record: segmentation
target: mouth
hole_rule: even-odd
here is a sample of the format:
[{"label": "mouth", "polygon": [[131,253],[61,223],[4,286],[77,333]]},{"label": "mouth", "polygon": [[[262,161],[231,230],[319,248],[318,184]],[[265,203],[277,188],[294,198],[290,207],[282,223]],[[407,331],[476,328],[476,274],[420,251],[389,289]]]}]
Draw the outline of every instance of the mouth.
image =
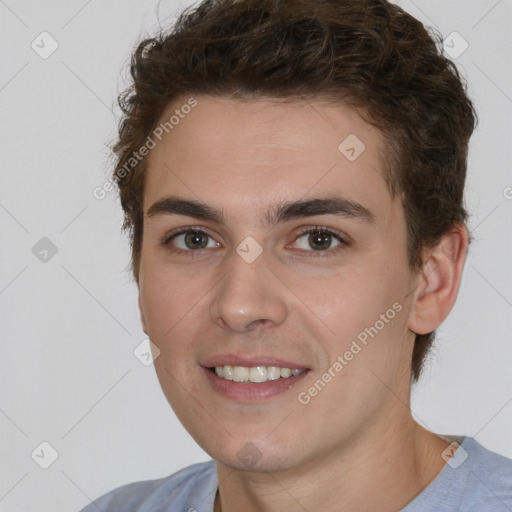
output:
[{"label": "mouth", "polygon": [[[209,382],[214,391],[224,397],[241,402],[256,402],[265,400],[287,392],[308,374],[310,370],[291,363],[287,363],[275,360],[243,361],[236,358],[229,358],[223,357],[216,360],[212,360],[208,365],[203,367]],[[246,365],[240,364],[244,361]]]},{"label": "mouth", "polygon": [[301,374],[305,369],[281,367],[277,366],[239,366],[225,365],[223,366],[216,366],[208,369],[213,372],[220,378],[228,381],[232,381],[240,383],[260,383],[278,380],[279,379],[288,379],[293,376],[294,377]]}]

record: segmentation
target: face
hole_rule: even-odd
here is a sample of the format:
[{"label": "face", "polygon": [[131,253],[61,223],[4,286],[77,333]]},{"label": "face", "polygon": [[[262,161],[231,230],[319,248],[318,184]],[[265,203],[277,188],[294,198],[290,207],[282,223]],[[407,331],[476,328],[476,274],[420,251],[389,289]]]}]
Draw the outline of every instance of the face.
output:
[{"label": "face", "polygon": [[[386,145],[382,135],[349,107],[318,102],[241,101],[197,95],[195,104],[160,139],[149,155],[144,200],[144,230],[139,277],[140,305],[143,328],[160,352],[154,363],[163,391],[183,425],[210,456],[233,468],[269,471],[290,469],[336,455],[358,440],[380,437],[405,409],[397,396],[407,400],[410,383],[410,361],[414,334],[407,328],[414,280],[407,265],[405,220],[400,202],[391,199],[383,175],[381,152]],[[188,101],[186,97],[164,113],[163,122]]]}]

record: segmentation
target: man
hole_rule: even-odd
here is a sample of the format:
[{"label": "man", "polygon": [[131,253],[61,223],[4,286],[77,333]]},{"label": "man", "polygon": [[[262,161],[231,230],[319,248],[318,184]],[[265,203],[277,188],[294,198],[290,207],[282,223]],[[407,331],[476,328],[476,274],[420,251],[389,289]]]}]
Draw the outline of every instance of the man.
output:
[{"label": "man", "polygon": [[141,42],[132,60],[133,85],[121,98],[124,115],[114,150],[118,158],[115,173],[132,245],[132,270],[138,286],[142,327],[154,345],[156,370],[163,390],[180,421],[212,459],[164,479],[127,485],[95,501],[85,511],[318,511],[512,511],[512,461],[491,452],[470,438],[438,436],[415,423],[409,409],[411,383],[417,380],[435,332],[455,304],[469,242],[463,198],[468,143],[476,117],[455,66],[441,54],[433,39],[418,21],[385,0],[207,0],[182,14],[172,32]]}]

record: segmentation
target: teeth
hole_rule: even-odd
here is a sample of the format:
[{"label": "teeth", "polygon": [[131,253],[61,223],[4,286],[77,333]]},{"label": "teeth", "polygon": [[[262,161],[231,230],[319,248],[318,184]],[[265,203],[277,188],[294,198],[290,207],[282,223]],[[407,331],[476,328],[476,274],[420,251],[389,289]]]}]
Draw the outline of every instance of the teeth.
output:
[{"label": "teeth", "polygon": [[235,366],[225,365],[227,366],[219,366],[215,367],[215,372],[219,377],[236,382],[247,382],[260,383],[298,375],[304,371],[303,369],[296,369],[284,368],[273,366],[268,367],[262,366],[251,367]]},{"label": "teeth", "polygon": [[236,382],[245,382],[249,380],[249,370],[247,367],[235,366],[233,368],[233,380]]},{"label": "teeth", "polygon": [[[234,380],[233,366],[224,366],[223,369],[223,378],[227,379],[228,380]],[[218,368],[223,368],[221,367],[220,367]]]},{"label": "teeth", "polygon": [[256,367],[251,367],[249,371],[249,376],[248,380],[251,382],[264,382],[268,380],[268,373],[266,367],[262,366],[258,366]]},{"label": "teeth", "polygon": [[276,380],[280,378],[281,376],[281,369],[282,368],[273,366],[267,368],[267,375],[269,380]]}]

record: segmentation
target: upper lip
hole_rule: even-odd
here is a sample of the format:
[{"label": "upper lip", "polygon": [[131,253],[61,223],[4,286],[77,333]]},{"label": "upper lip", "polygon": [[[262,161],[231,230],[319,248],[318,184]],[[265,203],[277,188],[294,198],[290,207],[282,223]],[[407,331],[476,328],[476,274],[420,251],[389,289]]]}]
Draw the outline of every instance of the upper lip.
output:
[{"label": "upper lip", "polygon": [[230,354],[219,354],[207,359],[201,364],[205,367],[210,368],[218,366],[241,366],[245,367],[266,366],[266,367],[273,366],[294,369],[307,369],[307,367],[299,363],[276,358],[269,356],[261,356],[241,357]]}]

